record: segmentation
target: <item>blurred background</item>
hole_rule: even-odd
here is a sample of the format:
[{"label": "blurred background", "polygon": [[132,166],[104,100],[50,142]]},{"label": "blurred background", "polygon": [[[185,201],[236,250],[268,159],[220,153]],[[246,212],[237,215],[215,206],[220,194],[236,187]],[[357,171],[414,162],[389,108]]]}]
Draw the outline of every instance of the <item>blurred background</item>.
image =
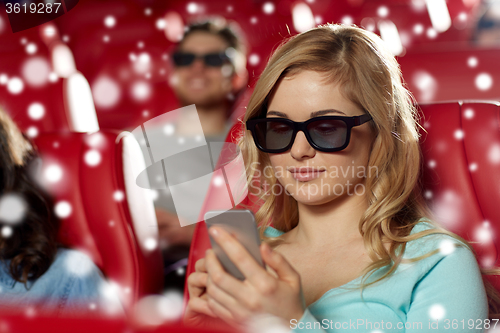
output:
[{"label": "blurred background", "polygon": [[[247,101],[259,76],[273,51],[284,39],[321,24],[332,23],[355,24],[380,35],[398,59],[407,85],[418,103],[463,100],[500,101],[500,0],[206,0],[72,0],[73,8],[54,20],[13,34],[4,4],[0,0],[0,107],[6,111],[28,137],[39,140],[38,147],[49,151],[59,147],[60,132],[95,132],[99,130],[118,130],[104,132],[109,147],[117,146],[116,150],[103,150],[102,157],[110,160],[111,167],[100,173],[85,167],[67,166],[71,195],[78,192],[74,184],[86,184],[89,196],[81,200],[97,213],[91,219],[85,214],[72,213],[77,217],[117,229],[119,218],[109,217],[111,194],[115,205],[121,204],[126,186],[111,179],[116,172],[115,164],[121,166],[120,130],[131,131],[149,120],[181,106],[171,86],[173,72],[172,55],[188,24],[216,17],[237,23],[246,40],[248,81],[245,89],[233,97],[231,122],[243,115]],[[131,288],[125,288],[137,280],[129,266],[135,252],[128,256],[122,255],[130,246],[119,247],[109,241],[115,236],[120,242],[126,237],[113,231],[106,235],[103,227],[95,235],[101,235],[102,248],[118,249],[109,253],[91,244],[90,255],[111,281],[116,281],[137,298],[160,290],[151,281],[161,287],[159,257],[154,264],[147,251],[136,271],[148,276]],[[81,157],[75,147],[83,152],[93,144],[78,146],[68,139],[58,156],[72,161]],[[158,245],[146,235],[137,238],[137,244],[145,244],[146,250],[154,252]],[[184,265],[174,268],[179,280],[184,281]],[[182,297],[177,295],[175,308],[179,317]],[[482,138],[481,144],[495,141],[480,131]],[[498,146],[494,146],[494,168],[499,159]],[[112,269],[99,260],[103,252]],[[43,133],[58,132],[57,136],[44,138]],[[122,257],[119,269],[113,270],[118,257]],[[85,160],[93,169],[100,161],[89,163],[85,154]],[[461,127],[445,119],[454,130]],[[134,176],[129,187],[137,187]],[[154,218],[151,204],[151,221],[156,228]],[[127,192],[131,202],[138,200]],[[39,0],[56,4],[57,0]],[[126,222],[124,235],[130,230]],[[106,190],[104,184],[108,179],[110,183]],[[79,206],[72,201],[75,212]],[[116,214],[121,212],[125,209],[120,206]],[[426,191],[426,199],[433,193]],[[100,201],[101,209],[95,207]]]},{"label": "blurred background", "polygon": [[[11,29],[5,10],[0,10],[0,104],[30,138],[44,132],[73,129],[66,116],[72,107],[79,112],[95,111],[100,129],[133,129],[148,120],[178,107],[178,103],[168,83],[169,73],[172,69],[170,60],[173,47],[183,34],[185,25],[190,22],[217,15],[238,22],[248,41],[247,65],[249,79],[247,92],[241,96],[235,116],[244,112],[245,101],[274,48],[284,39],[319,24],[338,22],[357,25],[381,35],[398,58],[407,84],[418,102],[429,102],[462,99],[500,100],[500,1],[482,0],[271,0],[163,1],[147,0],[80,0],[78,4],[64,15],[46,24],[15,33]],[[82,131],[96,126],[91,122]]]}]

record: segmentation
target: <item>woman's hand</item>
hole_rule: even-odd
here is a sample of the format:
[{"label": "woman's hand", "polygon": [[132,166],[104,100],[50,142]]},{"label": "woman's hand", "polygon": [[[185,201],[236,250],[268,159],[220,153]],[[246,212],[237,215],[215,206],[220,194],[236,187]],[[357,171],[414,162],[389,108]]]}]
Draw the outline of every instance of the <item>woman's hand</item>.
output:
[{"label": "woman's hand", "polygon": [[195,264],[195,272],[189,275],[187,280],[189,296],[190,298],[186,310],[184,318],[184,324],[192,326],[204,326],[213,321],[212,319],[217,317],[211,310],[208,305],[207,300],[206,288],[207,284],[208,276],[205,264],[205,258],[198,260]]},{"label": "woman's hand", "polygon": [[242,323],[254,316],[260,314],[270,314],[282,318],[288,322],[292,319],[299,320],[303,315],[305,308],[301,287],[300,276],[280,253],[272,250],[267,244],[262,244],[260,249],[263,261],[276,272],[277,277],[273,275],[260,266],[241,244],[232,236],[221,228],[211,227],[209,231],[213,237],[246,278],[243,282],[226,273],[212,250],[207,250],[205,263],[208,274],[206,284],[206,288],[208,296],[207,305],[211,313],[231,324],[235,322]]}]

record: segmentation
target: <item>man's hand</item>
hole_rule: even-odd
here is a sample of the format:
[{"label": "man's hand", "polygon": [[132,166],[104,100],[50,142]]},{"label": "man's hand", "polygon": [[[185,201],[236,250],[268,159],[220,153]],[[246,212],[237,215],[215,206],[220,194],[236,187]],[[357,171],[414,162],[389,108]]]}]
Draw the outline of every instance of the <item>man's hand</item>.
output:
[{"label": "man's hand", "polygon": [[158,223],[160,243],[167,247],[177,246],[182,245],[188,246],[190,245],[194,230],[194,224],[181,227],[179,219],[176,215],[169,212],[160,208],[156,208],[155,211]]}]

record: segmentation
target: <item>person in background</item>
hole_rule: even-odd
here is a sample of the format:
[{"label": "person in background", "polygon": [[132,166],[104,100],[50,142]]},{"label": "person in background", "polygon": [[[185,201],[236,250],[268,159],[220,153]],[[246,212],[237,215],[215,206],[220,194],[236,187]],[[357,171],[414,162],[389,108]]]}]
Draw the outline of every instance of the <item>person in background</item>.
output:
[{"label": "person in background", "polygon": [[[173,67],[169,80],[170,84],[182,107],[194,104],[196,108],[205,138],[207,142],[224,142],[228,131],[232,125],[229,120],[234,102],[243,89],[247,82],[245,41],[236,23],[229,23],[222,18],[215,18],[208,21],[191,24],[176,47],[171,58]],[[194,229],[193,224],[181,228],[179,219],[185,219],[190,223],[195,223],[200,212],[194,208],[189,216],[178,216],[172,198],[168,191],[158,191],[158,196],[155,202],[155,208],[159,229],[160,243],[163,249],[166,271],[165,287],[177,287],[182,291],[184,284],[184,275],[178,276],[174,271],[186,264],[190,244]],[[193,119],[181,116],[176,122],[176,134],[189,135]],[[147,169],[151,184],[163,177],[161,167]],[[193,196],[201,196],[201,201],[206,194],[196,191],[186,195],[185,201],[193,200]],[[197,160],[197,156],[189,156],[192,160],[190,164],[193,167],[206,161]],[[186,171],[179,169],[177,173]]]},{"label": "person in background", "polygon": [[88,257],[79,251],[61,248],[56,239],[59,227],[59,220],[51,213],[52,207],[50,200],[31,177],[30,164],[36,156],[33,146],[24,137],[7,113],[0,109],[0,292],[0,311],[25,308],[30,306],[43,309],[57,315],[62,314],[103,313],[108,314],[110,310],[122,313],[121,305],[115,303],[118,299],[109,299],[103,291],[108,286],[100,271]]},{"label": "person in background", "polygon": [[483,46],[495,46],[500,44],[500,0],[484,0],[480,9],[479,21],[477,21],[473,37],[473,41],[478,45]]}]

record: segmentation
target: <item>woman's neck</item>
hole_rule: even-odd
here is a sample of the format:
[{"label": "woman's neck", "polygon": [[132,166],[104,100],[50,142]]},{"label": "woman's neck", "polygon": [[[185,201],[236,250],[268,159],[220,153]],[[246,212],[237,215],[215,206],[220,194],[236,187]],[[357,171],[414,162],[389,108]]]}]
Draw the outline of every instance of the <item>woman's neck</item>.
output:
[{"label": "woman's neck", "polygon": [[361,196],[355,195],[350,196],[345,195],[327,203],[319,205],[314,205],[298,204],[299,216],[299,223],[291,232],[293,233],[292,238],[294,241],[307,246],[317,247],[330,246],[331,244],[342,245],[353,241],[362,239],[359,229],[359,222],[362,216],[368,207],[368,200],[365,195]]}]

